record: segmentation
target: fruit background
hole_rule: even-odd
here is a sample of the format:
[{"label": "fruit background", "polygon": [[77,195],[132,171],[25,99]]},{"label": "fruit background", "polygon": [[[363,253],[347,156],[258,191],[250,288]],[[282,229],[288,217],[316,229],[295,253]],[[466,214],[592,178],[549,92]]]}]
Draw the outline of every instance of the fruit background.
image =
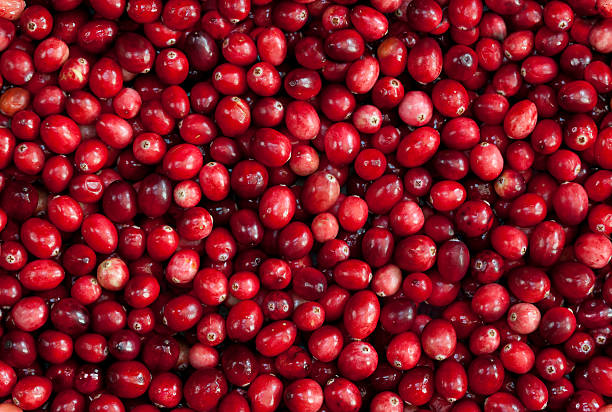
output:
[{"label": "fruit background", "polygon": [[612,1],[601,0],[0,0],[0,412],[423,412],[612,411],[612,113]]}]

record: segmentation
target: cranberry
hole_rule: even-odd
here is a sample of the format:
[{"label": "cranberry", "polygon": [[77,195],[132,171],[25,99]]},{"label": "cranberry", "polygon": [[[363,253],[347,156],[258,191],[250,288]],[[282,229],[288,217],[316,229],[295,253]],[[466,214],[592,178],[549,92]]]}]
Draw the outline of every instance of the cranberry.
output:
[{"label": "cranberry", "polygon": [[81,227],[81,233],[87,244],[93,249],[99,253],[104,253],[108,254],[116,249],[118,240],[117,232],[115,227],[108,218],[100,214],[92,214],[85,218]]},{"label": "cranberry", "polygon": [[539,310],[534,305],[527,303],[520,303],[512,306],[508,312],[507,321],[510,328],[515,332],[521,334],[528,334],[534,332],[538,328],[541,316]]},{"label": "cranberry", "polygon": [[213,369],[200,369],[190,376],[183,389],[183,392],[188,405],[193,408],[205,410],[206,408],[215,407],[223,396],[227,393],[228,389],[227,382],[220,371]]},{"label": "cranberry", "polygon": [[490,355],[481,355],[473,360],[470,364],[467,373],[470,389],[474,391],[475,393],[483,395],[490,395],[501,389],[504,379],[504,373],[502,363],[498,358]]},{"label": "cranberry", "polygon": [[464,87],[458,82],[454,80],[446,79],[434,85],[432,102],[433,102],[435,108],[443,115],[449,117],[457,117],[463,114],[467,110],[468,100],[468,96]]},{"label": "cranberry", "polygon": [[585,361],[589,359],[594,355],[595,345],[594,339],[589,335],[585,333],[580,332],[576,332],[572,337],[565,342],[564,347],[564,351],[571,360],[578,361]]},{"label": "cranberry", "polygon": [[413,368],[417,363],[421,354],[420,342],[416,334],[409,332],[404,332],[404,333],[396,335],[389,344],[386,354],[388,362],[396,368],[402,370],[408,370]]},{"label": "cranberry", "polygon": [[423,405],[429,401],[432,398],[434,390],[434,380],[433,371],[427,367],[417,366],[417,367],[406,372],[399,384],[399,394],[404,401],[418,406]]},{"label": "cranberry", "polygon": [[341,374],[352,381],[362,380],[370,376],[376,369],[378,362],[378,356],[373,346],[364,342],[354,342],[348,344],[341,352],[338,361],[338,367]]},{"label": "cranberry", "polygon": [[436,319],[427,324],[421,336],[421,342],[423,346],[423,351],[429,356],[437,360],[442,360],[451,356],[454,351],[456,344],[456,332],[450,323],[440,319]]},{"label": "cranberry", "polygon": [[73,152],[80,143],[82,135],[76,123],[69,118],[61,115],[54,114],[44,119],[41,124],[40,137],[50,150],[59,154],[65,154]]},{"label": "cranberry", "polygon": [[358,387],[349,380],[342,378],[337,378],[332,380],[324,387],[324,396],[326,405],[333,405],[328,408],[332,412],[348,411],[355,412],[360,409],[362,402],[360,393]]},{"label": "cranberry", "polygon": [[284,390],[284,400],[290,411],[299,411],[314,412],[319,410],[323,403],[323,391],[318,383],[311,379],[301,379],[293,382]]},{"label": "cranberry", "polygon": [[386,411],[399,412],[403,409],[401,398],[399,398],[397,394],[389,391],[385,391],[378,394],[372,399],[371,405],[371,409],[376,412],[382,411]]},{"label": "cranberry", "polygon": [[18,85],[23,85],[29,81],[34,76],[34,65],[30,55],[21,50],[15,49],[9,49],[2,53],[0,57],[0,73],[6,81]]},{"label": "cranberry", "polygon": [[442,70],[443,59],[442,55],[442,51],[439,44],[433,39],[428,37],[424,37],[418,40],[414,46],[409,52],[407,60],[407,67],[410,74],[416,81],[423,83],[429,83],[436,79],[440,74]]},{"label": "cranberry", "polygon": [[103,58],[93,65],[91,71],[89,83],[93,94],[100,98],[107,98],[115,96],[121,89],[123,78],[120,66],[109,58]]},{"label": "cranberry", "polygon": [[528,240],[526,235],[517,228],[510,226],[500,226],[492,230],[491,238],[491,242],[494,249],[502,256],[510,260],[515,260],[520,258],[527,252]]},{"label": "cranberry", "polygon": [[61,247],[61,239],[60,234],[57,228],[46,220],[36,218],[32,218],[24,222],[21,228],[21,240],[28,251],[37,257],[43,259],[57,256]]},{"label": "cranberry", "polygon": [[512,372],[521,374],[529,371],[533,367],[535,360],[535,356],[533,351],[525,342],[515,341],[506,344],[500,351],[500,358],[504,368]]},{"label": "cranberry", "polygon": [[487,181],[493,180],[499,176],[503,169],[503,159],[500,151],[495,145],[483,142],[473,148],[470,154],[470,166],[475,175],[482,180]]},{"label": "cranberry", "polygon": [[30,262],[24,266],[19,274],[19,279],[22,285],[31,290],[38,291],[51,290],[58,286],[64,278],[64,269],[53,260],[41,259]]},{"label": "cranberry", "polygon": [[15,386],[13,387],[12,394],[13,403],[17,406],[24,409],[29,410],[35,409],[40,407],[47,402],[51,395],[52,389],[52,384],[50,380],[44,377],[36,376],[28,376],[19,380]]},{"label": "cranberry", "polygon": [[436,391],[448,401],[455,401],[462,398],[467,391],[467,384],[468,377],[463,367],[456,361],[449,359],[441,363],[434,378]]},{"label": "cranberry", "polygon": [[405,94],[399,106],[399,114],[402,120],[407,124],[411,126],[424,126],[430,121],[433,115],[433,105],[430,98],[426,93],[418,91],[412,91]]},{"label": "cranberry", "polygon": [[605,410],[609,392],[612,283],[608,268],[612,255],[610,210],[612,118],[607,112],[612,73],[605,58],[612,48],[612,8],[605,0],[536,2],[531,0],[375,0],[371,3],[241,0],[204,4],[194,0],[90,0],[88,14],[78,0],[26,3],[10,0],[0,11],[0,241],[0,321],[0,396],[12,396],[13,409],[33,409],[154,412],[157,408],[232,411],[463,410]]},{"label": "cranberry", "polygon": [[576,320],[574,315],[569,309],[560,307],[550,309],[542,316],[542,320],[539,328],[540,332],[545,339],[550,342],[561,343],[568,339],[574,331],[576,326]]}]

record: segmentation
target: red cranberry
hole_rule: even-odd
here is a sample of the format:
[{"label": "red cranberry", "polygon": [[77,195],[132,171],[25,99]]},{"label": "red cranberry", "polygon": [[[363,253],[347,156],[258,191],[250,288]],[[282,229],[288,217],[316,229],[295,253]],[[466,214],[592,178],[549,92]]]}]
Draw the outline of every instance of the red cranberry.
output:
[{"label": "red cranberry", "polygon": [[183,389],[184,395],[188,405],[193,408],[199,410],[204,410],[211,407],[216,407],[222,397],[227,393],[228,389],[227,382],[220,371],[213,369],[200,369],[190,376]]},{"label": "red cranberry", "polygon": [[78,0],[53,0],[33,5],[15,0],[0,8],[0,207],[1,329],[0,396],[12,395],[13,409],[92,410],[154,412],[158,408],[231,411],[315,411],[486,410],[607,410],[611,374],[606,343],[610,340],[612,228],[607,200],[612,193],[612,117],[606,113],[612,73],[604,57],[612,50],[612,7],[604,0],[539,2],[514,0],[376,0],[369,4],[244,0],[205,5],[193,0],[91,0],[89,15]]},{"label": "red cranberry", "polygon": [[38,408],[47,402],[51,395],[52,389],[52,384],[50,380],[44,377],[36,376],[28,376],[19,380],[12,390],[12,397],[14,405],[26,410],[30,410]]},{"label": "red cranberry", "polygon": [[362,402],[360,393],[358,387],[349,380],[342,378],[337,378],[332,380],[324,387],[324,396],[326,405],[333,405],[328,409],[332,412],[350,411],[355,412],[360,409]]}]

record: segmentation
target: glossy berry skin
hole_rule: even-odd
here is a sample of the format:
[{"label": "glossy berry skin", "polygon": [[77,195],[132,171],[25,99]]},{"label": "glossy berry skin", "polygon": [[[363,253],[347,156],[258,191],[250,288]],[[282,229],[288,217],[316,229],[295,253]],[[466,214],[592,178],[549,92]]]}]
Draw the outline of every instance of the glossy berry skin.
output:
[{"label": "glossy berry skin", "polygon": [[548,402],[548,391],[544,383],[532,374],[528,374],[521,376],[517,382],[517,393],[522,402],[530,409],[538,410],[546,406]]},{"label": "glossy berry skin", "polygon": [[314,412],[319,410],[323,402],[323,391],[318,383],[311,379],[303,379],[292,382],[284,391],[284,400],[290,411],[299,411]]},{"label": "glossy berry skin", "polygon": [[576,326],[576,321],[575,317],[571,311],[565,308],[559,308],[552,308],[545,313],[542,318],[539,329],[543,336],[548,341],[561,343],[568,339],[574,331]]},{"label": "glossy berry skin", "polygon": [[436,360],[443,360],[452,355],[456,345],[456,332],[449,322],[439,319],[441,320],[435,320],[426,325],[421,336],[421,342],[423,346],[423,349],[427,355]]},{"label": "glossy berry skin", "polygon": [[380,307],[378,300],[372,292],[368,291],[360,291],[350,298],[345,307],[344,316],[344,324],[349,334],[353,337],[361,340],[371,334],[374,330],[380,314]]},{"label": "glossy berry skin", "polygon": [[458,362],[449,359],[441,363],[435,378],[435,386],[438,393],[448,400],[453,400],[461,399],[465,394],[467,390],[467,375],[463,367]]},{"label": "glossy berry skin", "polygon": [[100,253],[109,253],[115,250],[118,241],[117,232],[114,226],[108,218],[100,214],[93,214],[84,219],[81,229],[81,233],[90,247]]},{"label": "glossy berry skin", "polygon": [[205,2],[194,0],[6,0],[0,3],[0,399],[0,411],[107,412],[251,412],[576,411],[611,411],[612,231],[612,124],[611,105],[612,2],[608,0],[370,0],[232,0]]},{"label": "glossy berry skin", "polygon": [[390,343],[387,349],[387,359],[390,364],[401,370],[408,370],[413,368],[417,363],[421,353],[420,343],[418,338],[413,332],[405,332],[405,333],[397,335]]},{"label": "glossy berry skin", "polygon": [[228,389],[227,382],[220,371],[213,369],[202,369],[190,376],[183,389],[184,396],[189,406],[197,410],[205,410],[217,405],[222,397],[227,393]]},{"label": "glossy berry skin", "polygon": [[20,380],[13,388],[12,393],[12,400],[15,405],[26,410],[32,410],[40,407],[48,400],[51,395],[52,388],[52,384],[50,380],[46,378],[38,376],[30,376]]},{"label": "glossy berry skin", "polygon": [[40,135],[42,139],[53,152],[60,154],[66,154],[75,150],[81,140],[81,133],[74,121],[65,116],[54,114],[44,119],[41,125]]},{"label": "glossy berry skin", "polygon": [[343,378],[337,378],[326,385],[324,389],[324,395],[326,404],[331,405],[330,411],[339,412],[343,410],[348,411],[358,411],[362,403],[358,388],[351,382]]},{"label": "glossy berry skin", "polygon": [[49,258],[57,255],[61,246],[60,234],[56,227],[47,221],[37,218],[33,218],[26,221],[21,228],[21,233],[22,241],[27,250],[38,258]]}]

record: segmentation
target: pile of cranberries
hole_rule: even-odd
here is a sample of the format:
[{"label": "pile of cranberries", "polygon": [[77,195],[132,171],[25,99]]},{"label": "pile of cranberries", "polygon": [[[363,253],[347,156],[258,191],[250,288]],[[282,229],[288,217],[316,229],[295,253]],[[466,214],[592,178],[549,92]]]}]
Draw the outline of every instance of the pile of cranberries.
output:
[{"label": "pile of cranberries", "polygon": [[31,0],[0,0],[0,412],[39,411],[62,412],[433,412],[612,411],[612,110],[612,0],[421,0]]}]

